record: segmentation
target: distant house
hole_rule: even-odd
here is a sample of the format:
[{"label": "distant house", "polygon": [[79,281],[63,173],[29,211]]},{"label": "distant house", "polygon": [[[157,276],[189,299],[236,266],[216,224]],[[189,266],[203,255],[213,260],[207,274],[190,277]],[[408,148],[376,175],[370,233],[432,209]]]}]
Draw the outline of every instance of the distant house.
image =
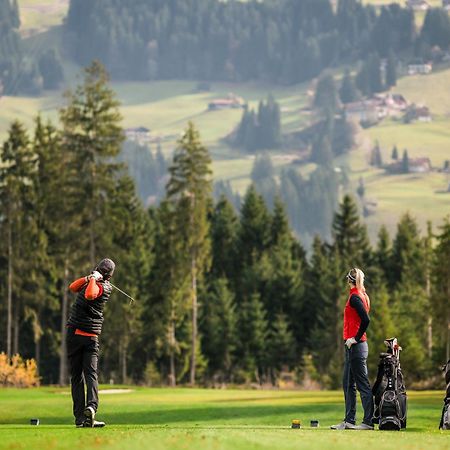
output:
[{"label": "distant house", "polygon": [[380,117],[400,115],[400,113],[406,110],[408,106],[408,102],[403,95],[399,94],[387,93],[389,94],[375,94],[373,97],[373,101],[375,102],[379,112]]},{"label": "distant house", "polygon": [[432,118],[429,107],[423,106],[417,106],[414,104],[408,107],[402,120],[406,123],[410,123],[414,121],[427,122],[431,122]]},{"label": "distant house", "polygon": [[[427,157],[421,157],[417,158],[410,158],[408,161],[409,173],[427,173],[431,171],[432,167],[430,159]],[[385,166],[386,171],[392,174],[402,173],[403,169],[403,161],[399,160]]]},{"label": "distant house", "polygon": [[345,113],[348,120],[354,120],[362,122],[378,122],[383,117],[383,111],[380,111],[377,104],[375,100],[364,100],[361,101],[349,103],[345,105]]},{"label": "distant house", "polygon": [[450,0],[442,0],[442,7],[448,11],[450,11]]},{"label": "distant house", "polygon": [[413,63],[408,65],[408,75],[417,75],[419,74],[424,75],[428,74],[432,72],[432,64],[430,63]]},{"label": "distant house", "polygon": [[140,144],[144,144],[150,142],[151,138],[150,131],[148,128],[141,126],[140,127],[130,128],[125,129],[125,135],[128,140],[134,141],[139,143]]},{"label": "distant house", "polygon": [[239,97],[234,94],[230,93],[227,97],[215,99],[208,104],[208,109],[212,111],[212,110],[233,109],[237,109],[244,108],[245,104],[243,98]]},{"label": "distant house", "polygon": [[419,107],[415,109],[416,120],[423,122],[431,122],[432,120],[429,108],[425,106],[421,106],[423,107]]},{"label": "distant house", "polygon": [[429,10],[430,6],[428,2],[424,0],[406,0],[406,6],[411,9],[415,11],[424,11]]}]

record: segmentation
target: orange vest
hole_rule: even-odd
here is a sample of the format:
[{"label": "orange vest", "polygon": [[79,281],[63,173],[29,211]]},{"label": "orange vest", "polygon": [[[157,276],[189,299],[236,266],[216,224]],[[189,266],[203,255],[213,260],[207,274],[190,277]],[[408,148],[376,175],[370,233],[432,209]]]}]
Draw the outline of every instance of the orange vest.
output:
[{"label": "orange vest", "polygon": [[[351,295],[355,294],[360,297],[367,312],[369,312],[370,308],[369,304],[366,297],[366,293],[360,293],[356,287],[351,289],[344,311],[343,339],[346,340],[350,338],[355,337],[359,329],[361,322],[361,320],[357,312],[350,304]],[[359,341],[365,341],[368,339],[365,332]]]}]

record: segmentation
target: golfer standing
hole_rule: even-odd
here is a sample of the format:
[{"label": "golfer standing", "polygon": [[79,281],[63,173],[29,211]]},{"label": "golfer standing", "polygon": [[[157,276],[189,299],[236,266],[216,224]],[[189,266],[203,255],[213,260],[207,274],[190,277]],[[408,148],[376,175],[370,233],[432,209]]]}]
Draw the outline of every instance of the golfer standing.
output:
[{"label": "golfer standing", "polygon": [[[76,299],[72,306],[68,321],[67,348],[70,369],[72,398],[73,402],[73,413],[75,417],[75,423],[77,427],[103,427],[106,423],[96,421],[95,417],[98,406],[98,378],[99,336],[101,332],[104,319],[103,314],[103,309],[111,294],[112,287],[108,280],[112,277],[116,264],[110,259],[102,259],[90,275],[75,280],[69,287],[72,292],[77,293]],[[85,394],[85,382],[87,391]]]},{"label": "golfer standing", "polygon": [[[366,331],[370,321],[368,313],[370,309],[370,300],[364,289],[364,273],[359,268],[352,268],[346,276],[350,289],[349,295],[344,312],[343,338],[345,345],[345,361],[343,377],[343,386],[345,401],[345,419],[340,424],[331,426],[332,429],[341,430],[345,429],[366,430],[373,430],[373,414],[374,410],[372,393],[368,377],[367,363],[368,349]],[[364,417],[361,425],[356,426],[356,388],[360,393],[361,399],[364,411]]]}]

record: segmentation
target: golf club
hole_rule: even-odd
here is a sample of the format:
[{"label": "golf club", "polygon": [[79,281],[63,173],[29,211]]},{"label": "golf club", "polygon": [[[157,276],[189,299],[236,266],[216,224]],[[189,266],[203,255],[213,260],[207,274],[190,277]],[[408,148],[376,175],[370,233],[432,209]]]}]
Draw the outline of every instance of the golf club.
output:
[{"label": "golf club", "polygon": [[130,306],[134,301],[135,303],[135,299],[116,286],[112,283],[110,283],[113,288],[114,288],[124,295],[130,299]]}]

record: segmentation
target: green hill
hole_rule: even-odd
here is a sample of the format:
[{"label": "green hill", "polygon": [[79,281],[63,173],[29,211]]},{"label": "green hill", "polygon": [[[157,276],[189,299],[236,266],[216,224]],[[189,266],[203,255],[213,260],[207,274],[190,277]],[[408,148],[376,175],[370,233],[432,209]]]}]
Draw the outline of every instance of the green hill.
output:
[{"label": "green hill", "polygon": [[[450,194],[441,193],[447,189],[448,181],[444,174],[435,172],[430,174],[388,175],[369,166],[369,152],[375,140],[380,142],[384,162],[389,162],[392,146],[397,145],[400,151],[407,147],[410,157],[429,157],[434,167],[441,168],[445,160],[450,159],[448,146],[450,135],[450,98],[443,94],[450,91],[450,69],[444,69],[425,76],[403,77],[393,91],[404,95],[409,102],[426,105],[430,108],[433,119],[431,123],[416,123],[405,125],[401,121],[385,120],[376,126],[360,132],[356,149],[336,162],[347,165],[351,170],[351,187],[355,191],[361,176],[365,179],[367,198],[376,203],[375,214],[366,218],[373,237],[380,223],[385,223],[393,227],[399,215],[408,210],[416,216],[423,227],[429,218],[436,223],[450,210]],[[287,133],[299,130],[310,122],[310,112],[302,110],[309,102],[309,84],[285,87],[250,83],[246,84],[212,83],[210,92],[197,92],[196,81],[161,81],[157,82],[130,82],[112,83],[122,104],[124,127],[144,126],[150,128],[153,134],[162,137],[163,150],[169,153],[175,144],[176,138],[189,120],[193,120],[199,128],[203,139],[212,151],[216,179],[230,180],[234,189],[244,192],[250,181],[250,174],[254,157],[230,148],[221,140],[237,126],[243,111],[236,109],[208,111],[207,105],[213,99],[225,96],[230,92],[242,97],[252,106],[271,93],[281,104],[283,133]],[[20,4],[24,31],[32,29],[42,31],[25,40],[28,51],[32,53],[48,46],[55,46],[62,51],[60,25],[68,2],[64,0],[53,2],[42,0],[22,0]],[[29,126],[38,111],[52,119],[56,119],[56,111],[64,102],[61,92],[46,92],[43,97],[4,97],[0,99],[0,139],[4,138],[9,122],[17,117]],[[289,166],[299,153],[299,148],[288,148],[283,151],[273,151],[273,162],[276,169]],[[64,64],[67,80],[73,85],[80,68],[66,60]],[[303,173],[308,173],[314,165],[300,166]]]}]

